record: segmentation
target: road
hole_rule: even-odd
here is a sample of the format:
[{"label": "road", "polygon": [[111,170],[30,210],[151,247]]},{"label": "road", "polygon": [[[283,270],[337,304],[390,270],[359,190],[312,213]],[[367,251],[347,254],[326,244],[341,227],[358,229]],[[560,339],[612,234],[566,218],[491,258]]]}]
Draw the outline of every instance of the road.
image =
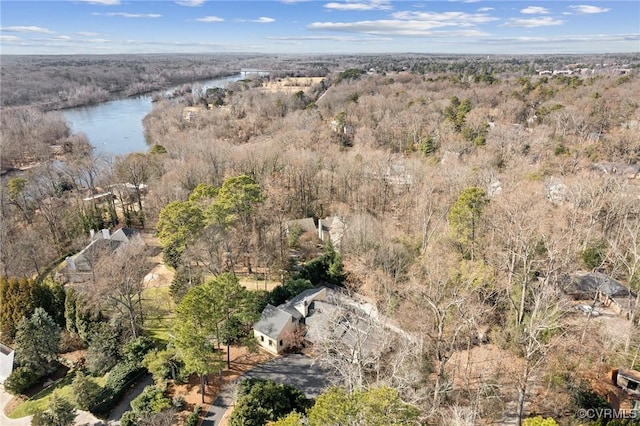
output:
[{"label": "road", "polygon": [[216,400],[208,408],[201,426],[218,426],[228,408],[233,406],[235,386],[238,381],[248,378],[254,378],[269,379],[279,383],[289,384],[299,389],[309,398],[315,398],[325,390],[330,384],[331,373],[318,365],[314,360],[303,355],[295,354],[289,354],[274,359],[258,366],[243,375],[235,382],[224,387]]}]

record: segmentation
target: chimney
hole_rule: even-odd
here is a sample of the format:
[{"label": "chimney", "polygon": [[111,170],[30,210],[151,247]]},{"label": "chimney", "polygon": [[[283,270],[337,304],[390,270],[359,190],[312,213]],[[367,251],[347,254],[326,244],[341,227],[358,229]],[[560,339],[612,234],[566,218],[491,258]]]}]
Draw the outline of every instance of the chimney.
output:
[{"label": "chimney", "polygon": [[323,241],[323,237],[322,222],[320,218],[318,220],[318,238]]},{"label": "chimney", "polygon": [[103,239],[110,239],[110,231],[107,229],[103,229],[101,230]]},{"label": "chimney", "polygon": [[94,229],[90,229],[90,239],[93,240],[95,235],[95,231]]}]

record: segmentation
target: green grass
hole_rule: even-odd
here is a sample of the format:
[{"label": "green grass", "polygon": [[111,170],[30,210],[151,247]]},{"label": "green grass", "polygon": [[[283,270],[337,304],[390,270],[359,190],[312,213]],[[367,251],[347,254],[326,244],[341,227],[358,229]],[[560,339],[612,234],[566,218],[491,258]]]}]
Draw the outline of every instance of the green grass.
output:
[{"label": "green grass", "polygon": [[[73,395],[72,385],[73,379],[75,376],[75,371],[70,371],[66,376],[48,388],[42,391],[30,399],[17,406],[12,412],[8,414],[8,417],[12,419],[16,419],[31,415],[33,415],[36,411],[47,409],[50,403],[54,391],[60,396],[73,404],[72,394]],[[101,386],[104,386],[106,379],[106,375],[96,378],[91,377],[92,380]]]},{"label": "green grass", "polygon": [[151,337],[162,342],[168,342],[170,339],[171,328],[174,315],[175,305],[167,287],[154,287],[145,289],[142,294],[142,302],[143,310],[146,314],[144,324],[144,328]]}]

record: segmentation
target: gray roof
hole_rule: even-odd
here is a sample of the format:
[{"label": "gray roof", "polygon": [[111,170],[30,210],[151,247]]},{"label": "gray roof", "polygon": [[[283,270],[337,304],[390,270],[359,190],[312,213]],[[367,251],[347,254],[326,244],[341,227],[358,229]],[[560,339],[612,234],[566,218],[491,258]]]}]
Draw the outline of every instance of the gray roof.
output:
[{"label": "gray roof", "polygon": [[324,290],[324,287],[320,287],[318,288],[314,288],[305,290],[300,293],[288,301],[283,305],[289,306],[293,306],[298,303],[306,300],[308,301],[313,299],[316,295]]},{"label": "gray roof", "polygon": [[568,277],[564,284],[565,289],[568,293],[577,294],[594,294],[597,290],[604,295],[611,297],[617,297],[630,295],[629,289],[614,279],[600,272],[592,272],[584,274],[578,274]]},{"label": "gray roof", "polygon": [[363,313],[358,311],[352,307],[336,305],[316,300],[314,313],[306,319],[306,330],[305,339],[314,344],[320,344],[329,341],[342,345],[351,352],[358,353],[357,357],[368,357],[375,353],[384,351],[385,346],[391,343],[385,335],[383,328],[374,322]]},{"label": "gray roof", "polygon": [[299,226],[303,232],[316,232],[317,228],[315,222],[313,218],[305,218],[301,219],[293,220],[287,222],[287,226],[288,230],[292,227]]},{"label": "gray roof", "polygon": [[277,339],[288,323],[292,322],[292,315],[285,311],[270,304],[268,304],[262,312],[260,320],[252,327],[257,331],[273,339]]},{"label": "gray roof", "polygon": [[0,344],[0,353],[4,354],[5,355],[10,355],[13,351],[13,349],[1,343]]},{"label": "gray roof", "polygon": [[120,228],[119,230],[115,231],[111,237],[109,237],[113,240],[125,242],[129,242],[132,238],[134,236],[138,234],[139,234],[139,230],[131,228]]}]

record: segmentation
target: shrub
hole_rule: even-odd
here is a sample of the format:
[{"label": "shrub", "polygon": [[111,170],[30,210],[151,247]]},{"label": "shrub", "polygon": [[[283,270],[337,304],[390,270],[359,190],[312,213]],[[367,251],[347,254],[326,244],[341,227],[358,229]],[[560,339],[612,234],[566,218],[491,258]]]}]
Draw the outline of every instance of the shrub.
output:
[{"label": "shrub", "polygon": [[142,393],[131,401],[131,406],[134,411],[139,413],[152,412],[157,413],[171,407],[171,400],[164,395],[164,390],[159,387],[154,385],[150,385],[145,388]]},{"label": "shrub", "polygon": [[298,389],[289,385],[276,383],[270,380],[251,379],[242,381],[238,387],[238,401],[228,423],[232,426],[262,426],[268,421],[274,421],[294,411],[303,412],[313,404]]},{"label": "shrub", "polygon": [[110,412],[122,396],[145,370],[136,363],[126,362],[122,362],[117,364],[109,373],[104,388],[97,398],[98,402],[91,410],[92,413],[99,415],[105,415]]},{"label": "shrub", "polygon": [[184,426],[196,426],[198,422],[200,413],[201,411],[201,407],[200,405],[196,405],[193,410],[186,418],[184,424]]},{"label": "shrub", "polygon": [[154,341],[150,338],[145,336],[141,336],[137,338],[130,341],[125,344],[122,350],[122,353],[124,360],[132,362],[137,362],[142,360],[148,352],[152,349],[154,345]]},{"label": "shrub", "polygon": [[186,405],[186,401],[183,395],[175,395],[172,399],[171,405],[175,408],[175,409],[180,410],[184,409]]},{"label": "shrub", "polygon": [[99,385],[89,378],[85,376],[82,372],[78,372],[75,377],[72,383],[73,398],[76,406],[82,410],[90,410],[96,403],[102,389]]},{"label": "shrub", "polygon": [[27,390],[37,383],[41,376],[29,368],[23,367],[19,367],[14,369],[10,376],[5,380],[4,386],[6,390],[13,394],[20,394]]}]

